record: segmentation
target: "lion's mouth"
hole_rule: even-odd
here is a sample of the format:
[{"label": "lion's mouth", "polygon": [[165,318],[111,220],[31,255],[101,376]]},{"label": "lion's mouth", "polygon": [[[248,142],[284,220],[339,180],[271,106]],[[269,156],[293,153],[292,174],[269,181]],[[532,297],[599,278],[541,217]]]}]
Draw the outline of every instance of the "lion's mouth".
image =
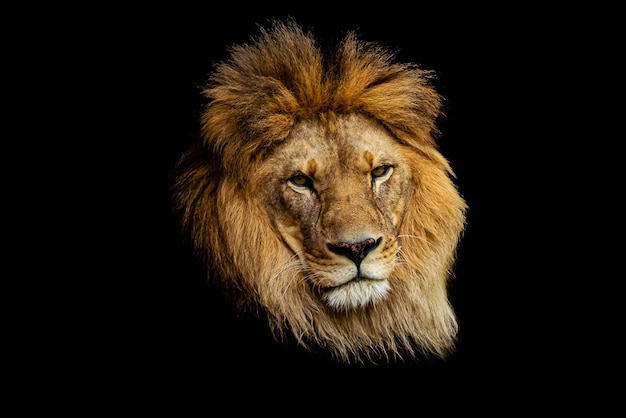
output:
[{"label": "lion's mouth", "polygon": [[354,284],[359,282],[366,281],[384,281],[384,279],[374,279],[367,277],[355,277],[343,283],[337,285],[324,287],[321,289],[325,292],[330,291]]}]

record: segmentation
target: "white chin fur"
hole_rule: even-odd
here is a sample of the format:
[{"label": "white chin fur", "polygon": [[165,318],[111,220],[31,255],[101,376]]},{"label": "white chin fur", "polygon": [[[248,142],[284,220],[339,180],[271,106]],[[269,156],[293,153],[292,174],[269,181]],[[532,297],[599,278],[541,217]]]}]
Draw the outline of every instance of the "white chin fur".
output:
[{"label": "white chin fur", "polygon": [[344,311],[354,309],[368,305],[371,305],[384,298],[390,290],[390,287],[387,280],[356,280],[326,292],[322,297],[323,301],[332,308],[338,311]]}]

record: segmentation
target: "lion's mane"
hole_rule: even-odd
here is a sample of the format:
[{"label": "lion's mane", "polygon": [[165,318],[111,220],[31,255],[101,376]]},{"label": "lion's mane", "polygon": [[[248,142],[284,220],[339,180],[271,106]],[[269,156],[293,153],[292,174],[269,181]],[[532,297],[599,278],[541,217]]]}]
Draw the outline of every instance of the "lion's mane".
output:
[{"label": "lion's mane", "polygon": [[[206,267],[209,280],[226,287],[238,309],[259,313],[266,317],[276,338],[294,337],[305,348],[325,350],[341,361],[374,361],[396,357],[417,357],[421,354],[445,357],[454,350],[458,326],[447,292],[458,243],[465,226],[466,205],[452,181],[454,174],[435,144],[436,121],[442,112],[442,99],[430,84],[431,73],[412,64],[393,62],[394,55],[377,44],[360,41],[351,31],[331,50],[321,49],[314,37],[292,21],[272,23],[269,29],[262,28],[252,43],[230,47],[230,59],[217,65],[203,91],[208,102],[201,115],[200,141],[184,154],[177,164],[173,195],[176,210],[198,256]],[[416,188],[412,196],[407,196],[407,208],[400,227],[401,259],[389,281],[393,290],[381,303],[347,312],[337,312],[325,306],[310,290],[305,280],[294,280],[294,270],[284,269],[293,255],[274,228],[259,198],[264,182],[256,173],[260,163],[273,146],[285,140],[298,121],[327,115],[359,113],[378,120],[400,142],[412,148],[405,158],[411,162]]]}]

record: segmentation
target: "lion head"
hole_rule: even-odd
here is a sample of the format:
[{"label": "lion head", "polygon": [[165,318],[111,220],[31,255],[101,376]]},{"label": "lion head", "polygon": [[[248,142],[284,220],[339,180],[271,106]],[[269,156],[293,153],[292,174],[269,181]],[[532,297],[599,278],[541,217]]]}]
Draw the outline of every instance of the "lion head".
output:
[{"label": "lion head", "polygon": [[224,285],[237,308],[265,316],[276,339],[294,338],[305,348],[327,351],[336,359],[347,362],[428,354],[445,358],[454,348],[458,326],[447,292],[458,244],[465,226],[466,204],[453,182],[454,173],[435,145],[436,119],[441,115],[442,99],[430,83],[433,74],[414,65],[394,62],[394,55],[376,44],[361,41],[351,31],[333,48],[321,48],[311,33],[292,22],[274,22],[249,44],[231,47],[229,59],[217,65],[202,93],[208,100],[201,117],[200,140],[178,160],[173,198],[183,226],[206,269],[209,280]]}]

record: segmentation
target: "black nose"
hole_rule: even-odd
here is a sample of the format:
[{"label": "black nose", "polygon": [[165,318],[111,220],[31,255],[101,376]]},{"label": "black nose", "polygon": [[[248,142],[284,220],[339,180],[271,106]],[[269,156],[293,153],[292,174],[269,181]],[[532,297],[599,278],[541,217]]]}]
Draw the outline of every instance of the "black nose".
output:
[{"label": "black nose", "polygon": [[363,241],[356,243],[340,242],[336,244],[326,244],[329,250],[335,253],[346,257],[353,261],[358,267],[367,254],[378,246],[382,240],[382,236],[376,240],[372,238],[369,238]]}]

